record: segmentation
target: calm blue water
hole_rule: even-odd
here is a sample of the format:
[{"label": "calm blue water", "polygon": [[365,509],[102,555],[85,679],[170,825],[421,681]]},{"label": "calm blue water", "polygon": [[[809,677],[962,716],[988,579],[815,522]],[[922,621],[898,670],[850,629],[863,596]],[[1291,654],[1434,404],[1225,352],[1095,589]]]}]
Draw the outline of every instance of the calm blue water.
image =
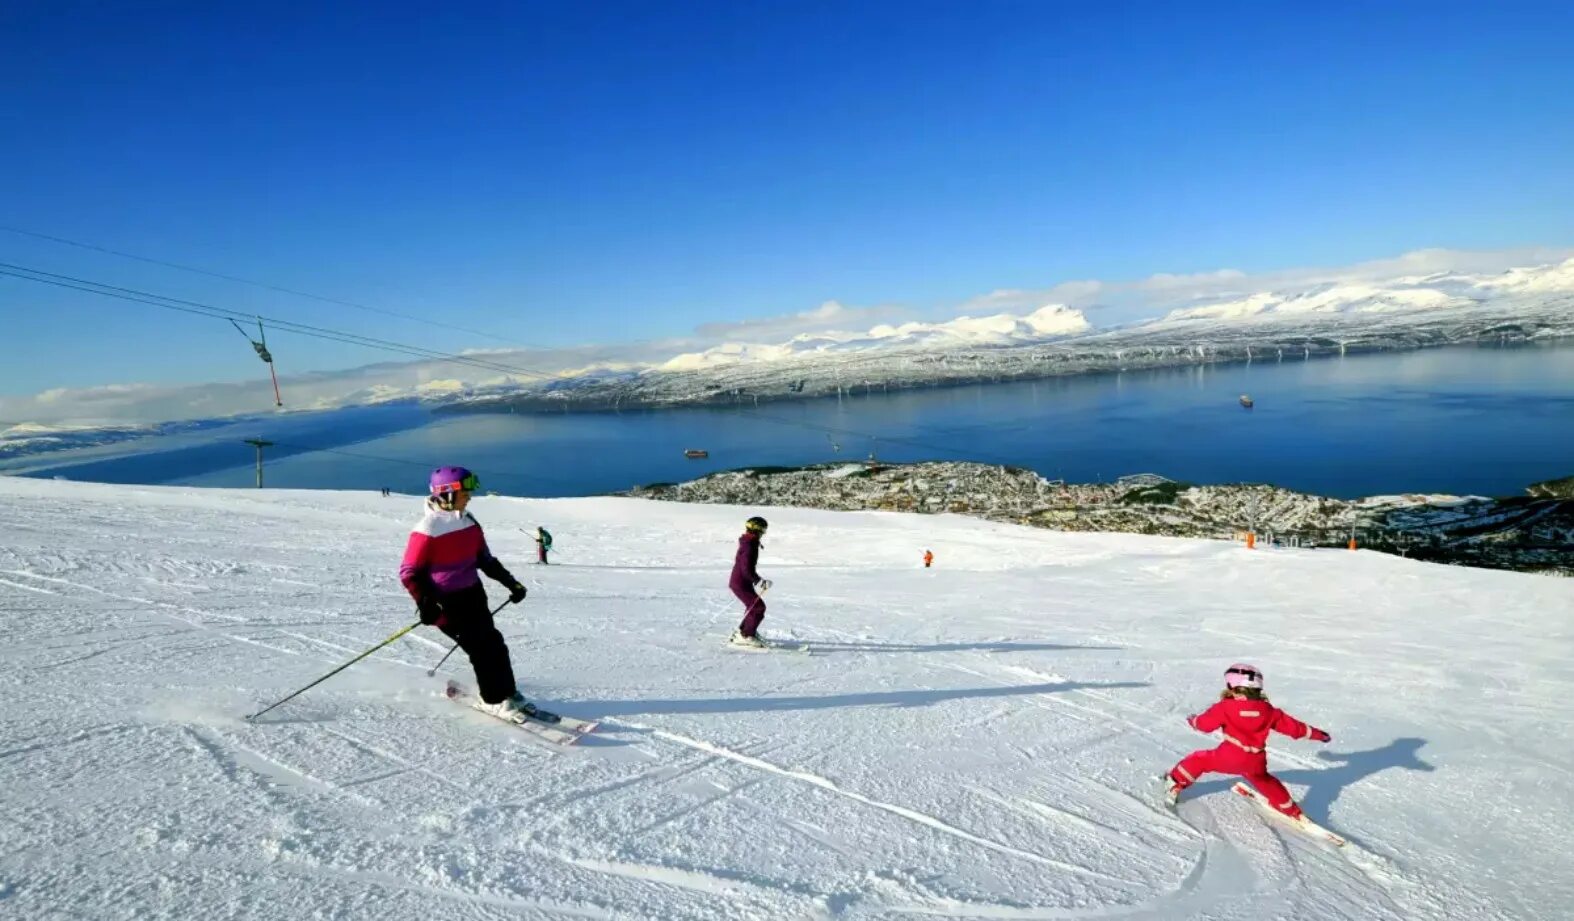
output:
[{"label": "calm blue water", "polygon": [[[552,496],[593,494],[749,465],[792,465],[877,455],[884,460],[966,459],[1019,465],[1072,481],[1095,481],[1145,471],[1199,483],[1255,481],[1341,497],[1412,491],[1516,495],[1530,482],[1574,474],[1574,345],[1515,348],[1454,348],[1398,354],[1127,373],[1014,384],[936,389],[749,407],[746,415],[714,409],[593,415],[432,415],[410,405],[291,415],[246,423],[164,443],[174,450],[36,471],[36,475],[119,482],[244,486],[253,484],[253,450],[238,439],[262,436],[282,443],[269,451],[266,477],[269,486],[423,491],[427,468],[455,462],[476,469],[486,487],[506,494]],[[689,446],[708,449],[710,460],[686,461],[681,452]],[[1236,403],[1243,392],[1257,400],[1250,412]]]}]

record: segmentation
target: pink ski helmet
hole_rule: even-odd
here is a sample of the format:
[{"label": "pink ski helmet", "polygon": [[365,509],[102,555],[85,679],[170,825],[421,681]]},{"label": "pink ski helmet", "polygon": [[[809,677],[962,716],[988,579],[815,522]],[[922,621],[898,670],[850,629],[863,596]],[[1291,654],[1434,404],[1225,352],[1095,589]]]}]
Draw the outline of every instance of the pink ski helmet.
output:
[{"label": "pink ski helmet", "polygon": [[478,478],[466,468],[455,466],[437,468],[433,471],[429,479],[429,488],[432,495],[444,495],[461,491],[474,492],[479,489],[480,484]]},{"label": "pink ski helmet", "polygon": [[1232,689],[1243,688],[1262,689],[1264,684],[1263,673],[1253,665],[1237,663],[1229,666],[1225,673],[1225,682],[1227,687]]}]

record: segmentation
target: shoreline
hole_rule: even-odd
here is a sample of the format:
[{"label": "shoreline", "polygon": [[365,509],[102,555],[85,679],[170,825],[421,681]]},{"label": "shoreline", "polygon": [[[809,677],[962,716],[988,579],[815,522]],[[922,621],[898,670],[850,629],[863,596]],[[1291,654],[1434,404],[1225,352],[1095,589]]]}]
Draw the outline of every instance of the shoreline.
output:
[{"label": "shoreline", "polygon": [[[848,356],[804,355],[773,362],[742,363],[697,370],[673,371],[646,370],[618,380],[564,379],[549,391],[528,390],[478,395],[432,404],[433,416],[500,413],[553,414],[597,414],[688,409],[725,410],[769,404],[809,402],[872,395],[875,386],[885,393],[1100,376],[1179,369],[1277,364],[1300,362],[1350,357],[1363,358],[1440,349],[1508,349],[1563,348],[1574,344],[1574,327],[1503,318],[1464,336],[1428,336],[1426,326],[1373,336],[1302,333],[1251,341],[1193,344],[1163,341],[1120,344],[1083,340],[1023,346],[914,350]],[[902,369],[886,368],[883,380],[864,375],[858,365],[906,362]],[[1135,335],[1135,331],[1115,331],[1100,336]],[[1185,338],[1191,343],[1207,338],[1199,335]]]},{"label": "shoreline", "polygon": [[1574,477],[1528,485],[1524,496],[1496,497],[1402,494],[1348,500],[1303,493],[1267,484],[1192,485],[1149,473],[1123,477],[1111,483],[1069,484],[1021,468],[958,462],[879,464],[844,462],[789,468],[757,467],[721,472],[683,483],[649,484],[617,495],[674,502],[961,515],[1061,531],[1128,533],[1244,541],[1249,533],[1257,546],[1347,547],[1353,538],[1358,547],[1430,562],[1574,576]]}]

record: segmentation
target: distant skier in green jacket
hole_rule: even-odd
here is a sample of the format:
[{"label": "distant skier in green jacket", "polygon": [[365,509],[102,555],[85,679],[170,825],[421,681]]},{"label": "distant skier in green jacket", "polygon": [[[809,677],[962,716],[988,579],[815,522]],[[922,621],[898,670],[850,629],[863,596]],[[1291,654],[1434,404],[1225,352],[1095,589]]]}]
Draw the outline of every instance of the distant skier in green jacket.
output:
[{"label": "distant skier in green jacket", "polygon": [[538,549],[538,562],[544,565],[548,564],[548,555],[552,547],[552,535],[543,527],[538,527],[536,532],[535,539]]}]

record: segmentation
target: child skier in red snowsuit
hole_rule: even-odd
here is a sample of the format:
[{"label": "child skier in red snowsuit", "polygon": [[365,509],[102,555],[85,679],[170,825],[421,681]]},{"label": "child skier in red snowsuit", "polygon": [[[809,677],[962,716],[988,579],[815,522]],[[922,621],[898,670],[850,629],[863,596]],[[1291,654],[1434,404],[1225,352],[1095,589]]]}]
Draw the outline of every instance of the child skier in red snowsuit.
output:
[{"label": "child skier in red snowsuit", "polygon": [[1251,665],[1235,664],[1225,672],[1226,688],[1220,700],[1203,713],[1189,717],[1187,722],[1195,729],[1206,734],[1223,729],[1224,743],[1216,748],[1196,751],[1179,762],[1166,776],[1166,796],[1172,804],[1177,801],[1181,792],[1206,773],[1214,772],[1241,775],[1264,797],[1269,805],[1293,819],[1301,819],[1302,811],[1282,783],[1266,770],[1266,742],[1271,730],[1298,739],[1309,738],[1323,743],[1332,740],[1327,732],[1304,723],[1270,704],[1263,692],[1263,677],[1260,670]]}]

